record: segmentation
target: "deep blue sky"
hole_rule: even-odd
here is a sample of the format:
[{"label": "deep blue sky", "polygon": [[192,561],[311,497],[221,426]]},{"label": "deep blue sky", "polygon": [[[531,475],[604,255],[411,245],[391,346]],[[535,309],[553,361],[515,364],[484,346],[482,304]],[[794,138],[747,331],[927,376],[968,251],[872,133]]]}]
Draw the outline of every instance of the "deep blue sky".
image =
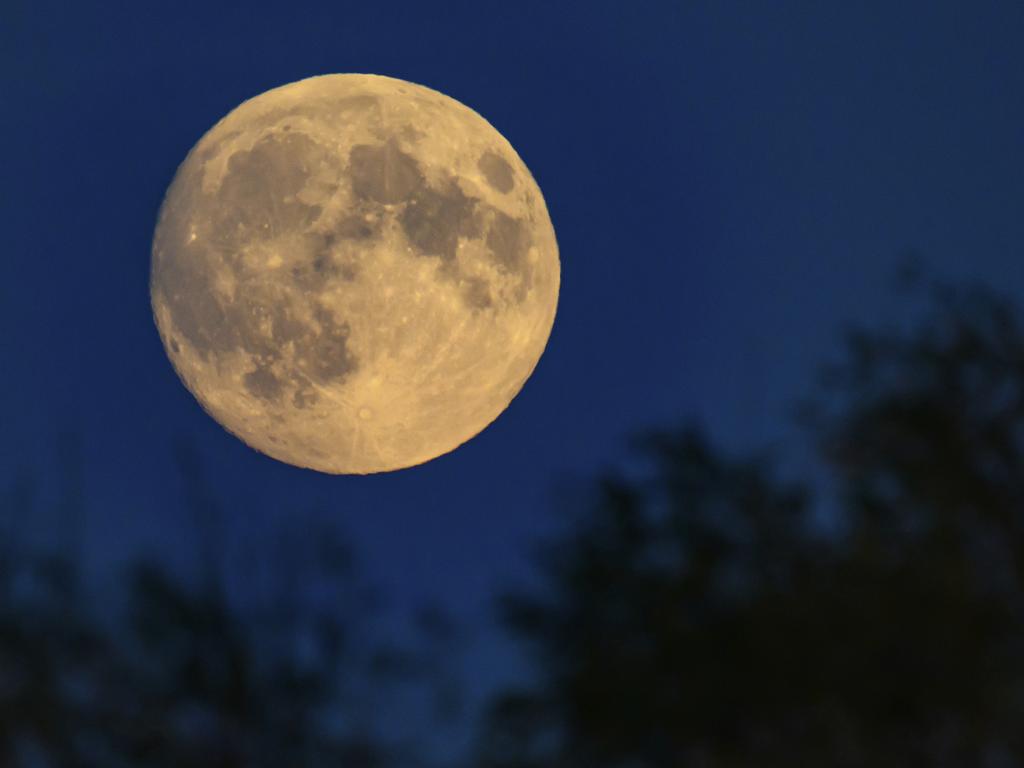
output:
[{"label": "deep blue sky", "polygon": [[[431,598],[478,624],[494,587],[524,572],[526,543],[552,526],[551,483],[563,473],[589,473],[622,454],[624,435],[642,426],[698,420],[731,445],[761,445],[785,435],[786,405],[808,390],[814,366],[830,353],[843,323],[895,317],[900,307],[888,288],[901,255],[913,248],[945,278],[980,278],[1021,294],[1024,230],[1024,6],[1014,2],[742,3],[723,2],[349,3],[85,2],[6,0],[0,11],[0,238],[4,278],[0,283],[0,477],[5,485],[18,467],[52,467],[55,434],[70,427],[83,434],[90,557],[101,565],[142,547],[177,560],[189,550],[192,533],[171,451],[174,438],[193,438],[238,536],[258,535],[267,517],[303,524],[300,512],[317,503],[348,530],[369,573],[402,604]],[[246,98],[302,77],[333,72],[370,72],[404,78],[442,91],[478,110],[514,144],[545,193],[562,252],[562,295],[549,347],[523,392],[495,424],[454,453],[415,469],[373,477],[337,478],[287,467],[248,449],[209,419],[175,377],[152,323],[147,290],[150,242],[158,205],[179,161],[212,124]],[[57,536],[52,520],[32,521],[40,537]],[[508,660],[496,649],[486,657],[494,672]]]}]

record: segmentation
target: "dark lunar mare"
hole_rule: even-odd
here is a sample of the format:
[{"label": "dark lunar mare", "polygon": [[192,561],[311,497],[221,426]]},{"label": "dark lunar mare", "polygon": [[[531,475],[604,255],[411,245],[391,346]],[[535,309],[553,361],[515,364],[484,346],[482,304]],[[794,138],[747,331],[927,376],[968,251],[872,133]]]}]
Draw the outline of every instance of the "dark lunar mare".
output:
[{"label": "dark lunar mare", "polygon": [[[255,367],[244,376],[244,385],[252,395],[268,401],[280,400],[290,379],[295,407],[309,407],[317,400],[313,384],[337,383],[359,366],[347,345],[350,327],[316,304],[312,324],[295,316],[290,289],[246,268],[239,254],[249,244],[289,232],[299,233],[297,262],[290,269],[292,285],[314,300],[334,280],[354,280],[356,266],[338,257],[340,245],[364,246],[379,237],[381,222],[393,215],[417,254],[442,260],[441,277],[456,281],[468,308],[479,311],[493,306],[493,287],[480,276],[460,274],[455,258],[460,238],[483,238],[489,254],[501,271],[519,278],[521,300],[531,278],[526,256],[532,243],[528,223],[464,193],[452,175],[437,188],[429,184],[416,159],[402,150],[394,137],[380,144],[357,144],[349,151],[347,176],[356,204],[327,232],[309,231],[321,208],[300,202],[297,197],[318,165],[337,162],[309,136],[295,131],[263,138],[250,149],[231,156],[220,188],[212,194],[203,193],[198,170],[178,180],[176,210],[168,210],[164,240],[154,255],[153,288],[168,306],[175,327],[204,361],[237,349],[251,354]],[[501,193],[509,192],[515,184],[511,168],[501,156],[487,151],[477,162],[488,183]],[[213,287],[218,273],[228,268],[237,284],[236,299],[227,302]],[[294,365],[280,365],[288,350],[294,358]],[[200,211],[208,218],[192,218]],[[338,167],[338,179],[347,177]],[[189,237],[195,225],[198,237]]]},{"label": "dark lunar mare", "polygon": [[503,212],[492,208],[492,216],[486,238],[487,245],[494,259],[504,271],[522,274],[526,261],[526,256],[531,243],[530,233],[522,220],[514,218]]},{"label": "dark lunar mare", "polygon": [[466,196],[454,180],[449,179],[442,190],[435,189],[425,184],[418,188],[398,218],[406,236],[422,255],[438,256],[445,261],[453,260],[456,255],[459,237],[477,237],[480,233],[480,224],[474,213],[480,200]]},{"label": "dark lunar mare", "polygon": [[394,138],[381,145],[358,144],[352,147],[349,156],[349,172],[353,193],[358,197],[381,203],[392,204],[406,201],[412,193],[423,184],[423,177],[416,160],[399,149]]},{"label": "dark lunar mare", "polygon": [[498,192],[506,194],[514,188],[514,177],[512,169],[508,162],[498,154],[492,151],[487,151],[478,159],[478,167],[483,174],[488,184]]},{"label": "dark lunar mare", "polygon": [[[201,172],[179,178],[174,207],[166,210],[165,231],[154,255],[153,290],[168,306],[174,325],[204,361],[237,349],[251,354],[255,367],[244,376],[244,385],[251,394],[265,400],[279,400],[289,378],[297,389],[292,402],[303,408],[316,399],[311,383],[335,383],[356,369],[358,362],[346,345],[350,327],[317,305],[314,324],[297,318],[289,288],[245,267],[238,255],[247,245],[291,231],[299,233],[313,255],[308,270],[291,273],[313,297],[325,277],[335,273],[345,278],[345,270],[327,259],[331,236],[305,234],[320,212],[319,207],[302,203],[295,198],[318,163],[332,162],[327,152],[307,135],[293,133],[261,139],[252,149],[232,155],[219,190],[209,195],[201,191]],[[217,274],[227,268],[233,273],[237,286],[234,300],[227,301],[213,289]],[[373,236],[359,225],[350,222],[348,233],[359,237]],[[295,367],[277,365],[290,349],[296,361]],[[197,212],[204,212],[209,218],[192,220]],[[195,225],[197,238],[190,236]]]},{"label": "dark lunar mare", "polygon": [[[487,308],[492,305],[492,289],[482,278],[462,275],[454,265],[460,238],[472,239],[484,236],[491,257],[503,272],[517,276],[521,284],[520,298],[524,295],[532,276],[527,266],[526,256],[532,243],[529,228],[523,220],[512,217],[477,198],[465,194],[454,177],[448,176],[438,188],[429,184],[416,158],[403,151],[394,137],[380,145],[358,144],[350,150],[348,172],[353,196],[360,204],[398,207],[397,220],[406,238],[418,255],[440,258],[443,268],[439,274],[464,284],[463,298],[471,309]],[[511,166],[496,153],[487,152],[477,161],[489,184],[503,192],[510,191],[514,184]],[[367,225],[358,218],[345,221],[336,230],[341,237],[368,236]]]}]

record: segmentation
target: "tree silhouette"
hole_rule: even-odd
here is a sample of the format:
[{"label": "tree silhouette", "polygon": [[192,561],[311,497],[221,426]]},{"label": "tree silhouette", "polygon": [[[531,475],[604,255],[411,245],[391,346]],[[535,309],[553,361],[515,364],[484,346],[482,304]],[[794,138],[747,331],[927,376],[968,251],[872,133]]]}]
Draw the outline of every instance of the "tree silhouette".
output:
[{"label": "tree silhouette", "polygon": [[[31,474],[20,474],[2,500],[5,535],[0,542],[0,765],[18,768],[98,766],[145,768],[235,768],[428,766],[431,761],[374,705],[391,703],[406,687],[429,688],[449,697],[453,681],[448,650],[440,659],[435,635],[450,639],[457,629],[436,608],[427,613],[421,644],[414,636],[398,644],[364,630],[372,624],[372,607],[349,546],[334,527],[313,515],[260,543],[256,558],[270,569],[273,582],[265,595],[249,588],[242,599],[230,590],[231,562],[225,550],[225,517],[213,487],[206,481],[198,452],[186,442],[175,448],[187,504],[198,534],[199,567],[196,580],[175,574],[153,562],[140,561],[122,574],[120,594],[99,593],[79,574],[77,537],[83,508],[81,473],[75,455],[76,440],[61,441],[62,485],[54,511],[73,536],[50,551],[38,551],[17,538],[15,521],[29,519],[39,510]],[[99,602],[122,604],[122,611],[99,611]]]},{"label": "tree silhouette", "polygon": [[[854,331],[802,415],[832,483],[826,495],[780,480],[766,459],[725,456],[696,428],[654,431],[637,438],[630,468],[604,473],[587,493],[580,518],[541,549],[538,561],[546,587],[507,595],[499,602],[506,625],[533,653],[535,677],[495,697],[484,716],[475,763],[481,768],[680,768],[874,766],[1024,767],[1024,363],[1024,335],[1008,301],[989,291],[934,288],[928,317],[913,330]],[[429,689],[427,700],[441,723],[461,716],[452,653],[459,634],[444,613],[426,609],[415,617],[417,640],[398,645],[362,632],[371,614],[353,554],[337,531],[310,518],[281,530],[243,565],[270,568],[270,589],[241,601],[233,589],[226,516],[196,451],[185,442],[176,451],[186,505],[197,528],[198,578],[191,581],[145,561],[124,573],[121,595],[98,594],[78,570],[85,494],[78,440],[62,437],[58,449],[63,478],[51,512],[63,532],[52,551],[37,551],[22,538],[18,523],[45,514],[33,474],[20,473],[0,500],[0,766],[207,768],[317,766],[418,768],[432,763],[422,746],[396,731],[388,697],[412,683]]]},{"label": "tree silhouette", "polygon": [[851,332],[841,362],[827,370],[822,390],[804,410],[804,417],[833,481],[835,500],[778,481],[764,460],[722,457],[696,429],[654,432],[637,441],[643,472],[608,471],[601,477],[580,521],[542,548],[538,560],[547,589],[507,594],[501,602],[503,620],[534,654],[536,681],[495,697],[480,737],[480,764],[489,768],[720,768],[738,766],[1024,766],[1024,569],[1024,338],[1008,302],[985,290],[936,287],[929,316],[915,331]]}]

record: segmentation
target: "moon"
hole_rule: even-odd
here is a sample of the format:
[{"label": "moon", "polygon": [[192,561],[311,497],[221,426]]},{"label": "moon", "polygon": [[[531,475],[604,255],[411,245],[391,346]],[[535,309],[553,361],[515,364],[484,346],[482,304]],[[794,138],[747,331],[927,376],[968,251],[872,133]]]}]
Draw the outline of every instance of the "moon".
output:
[{"label": "moon", "polygon": [[251,447],[283,462],[336,475],[387,472],[423,463],[455,449],[497,419],[520,390],[541,358],[555,319],[561,268],[554,231],[541,191],[517,152],[483,117],[456,100],[421,85],[378,75],[341,74],[313,77],[267,91],[239,105],[201,138],[179,167],[160,207],[152,248],[150,294],[156,326],[175,371],[205,410],[220,424]]}]

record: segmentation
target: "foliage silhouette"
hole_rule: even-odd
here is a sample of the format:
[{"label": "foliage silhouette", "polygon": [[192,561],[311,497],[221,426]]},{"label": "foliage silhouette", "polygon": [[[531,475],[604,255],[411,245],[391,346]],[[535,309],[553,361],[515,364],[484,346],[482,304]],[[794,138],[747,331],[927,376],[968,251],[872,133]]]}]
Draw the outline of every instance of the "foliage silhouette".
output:
[{"label": "foliage silhouette", "polygon": [[822,389],[801,412],[832,480],[832,494],[816,498],[804,487],[780,483],[765,461],[722,457],[697,430],[657,431],[638,440],[644,472],[606,471],[580,521],[542,547],[537,561],[547,589],[512,592],[501,600],[501,616],[535,659],[535,682],[495,697],[479,741],[480,764],[489,768],[731,768],[735,766],[1024,766],[1024,441],[1024,337],[1008,301],[989,291],[932,287],[929,316],[916,330],[852,331],[841,362],[826,370]]},{"label": "foliage silhouette", "polygon": [[[188,506],[200,536],[198,581],[179,577],[151,562],[141,562],[124,572],[122,595],[98,595],[83,579],[78,568],[79,546],[72,535],[53,552],[40,552],[7,535],[0,546],[0,766],[131,766],[135,768],[279,768],[291,766],[368,768],[429,765],[430,761],[373,707],[401,695],[403,688],[424,687],[446,692],[453,686],[450,659],[441,658],[429,632],[400,646],[365,631],[373,616],[351,552],[335,529],[307,520],[264,545],[263,562],[277,560],[270,598],[260,599],[249,590],[244,600],[231,595],[224,520],[215,493],[205,479],[198,453],[186,442],[175,448]],[[81,529],[81,475],[71,439],[61,451],[65,488],[59,492],[56,512],[68,531]],[[37,504],[32,477],[26,474],[17,479],[4,499],[5,522],[32,518]],[[434,625],[454,635],[458,631],[441,611],[429,609]],[[96,602],[121,600],[124,609],[105,617]]]},{"label": "foliage silhouette", "polygon": [[[849,333],[840,363],[825,370],[821,390],[801,412],[831,482],[828,494],[812,494],[807,485],[782,482],[765,459],[725,457],[698,429],[654,431],[637,438],[631,470],[606,471],[589,491],[581,518],[542,548],[538,560],[545,587],[506,594],[499,604],[508,629],[532,652],[536,678],[495,696],[485,712],[474,762],[479,768],[709,768],[796,766],[1024,766],[1024,392],[1024,336],[1009,302],[988,291],[936,288],[930,315],[916,330]],[[332,528],[289,525],[255,561],[271,569],[274,582],[265,599],[241,600],[233,593],[225,515],[194,448],[184,442],[175,450],[187,506],[198,532],[199,578],[193,582],[147,562],[125,572],[121,612],[99,610],[115,601],[88,584],[78,569],[85,504],[80,443],[67,436],[57,446],[64,479],[51,512],[62,533],[54,551],[36,551],[19,537],[16,523],[42,512],[34,476],[20,473],[3,497],[0,544],[0,765],[211,768],[304,766],[417,768],[432,762],[420,745],[388,729],[395,712],[381,702],[413,684],[426,688],[440,724],[463,715],[453,658],[459,632],[446,615],[428,608],[415,617],[420,644],[397,646],[362,632],[371,612],[352,552]]]}]

